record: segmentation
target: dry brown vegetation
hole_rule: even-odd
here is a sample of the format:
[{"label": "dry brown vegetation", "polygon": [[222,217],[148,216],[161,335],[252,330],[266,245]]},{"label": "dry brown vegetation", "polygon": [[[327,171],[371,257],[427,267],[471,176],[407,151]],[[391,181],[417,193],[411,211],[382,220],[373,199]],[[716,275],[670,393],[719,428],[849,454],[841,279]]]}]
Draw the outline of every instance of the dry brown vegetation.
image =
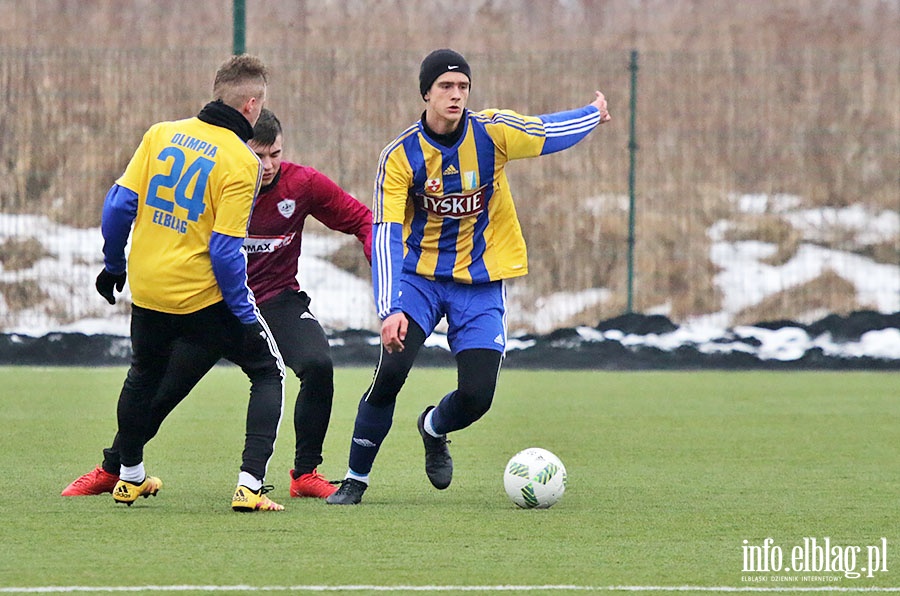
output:
[{"label": "dry brown vegetation", "polygon": [[[900,7],[895,0],[780,0],[748,2],[725,0],[470,0],[451,3],[347,0],[249,1],[246,48],[271,64],[270,104],[287,127],[286,157],[315,166],[367,202],[379,149],[422,111],[415,78],[421,56],[434,47],[453,47],[468,55],[474,71],[471,108],[502,107],[529,113],[556,111],[589,102],[596,87],[608,95],[614,120],[572,151],[510,166],[510,174],[532,261],[526,296],[606,286],[614,298],[579,315],[583,324],[619,314],[625,305],[628,213],[624,209],[591,210],[591,199],[600,196],[627,197],[628,153],[629,51],[638,50],[635,284],[634,310],[643,311],[668,303],[673,320],[718,310],[720,300],[709,255],[708,226],[722,218],[736,221],[732,234],[778,243],[776,262],[788,261],[802,238],[779,215],[744,216],[725,197],[734,193],[793,194],[807,207],[864,204],[874,212],[900,209]],[[207,99],[214,69],[232,50],[231,0],[188,2],[137,0],[0,0],[4,18],[0,23],[0,118],[4,131],[0,147],[0,211],[49,214],[56,221],[81,226],[97,226],[102,195],[123,168],[144,129],[153,121],[191,116]],[[848,246],[838,237],[830,245],[900,265],[900,239]],[[834,294],[827,307],[849,311],[857,306],[852,288],[833,280],[820,289]],[[762,318],[783,318],[792,299],[793,288],[751,313]],[[799,304],[809,288],[796,288]]]},{"label": "dry brown vegetation", "polygon": [[31,267],[42,258],[49,255],[43,245],[37,238],[31,236],[26,238],[7,238],[4,242],[0,243],[0,264],[6,271],[13,271],[27,269]]},{"label": "dry brown vegetation", "polygon": [[8,308],[12,311],[21,310],[42,302],[48,298],[47,294],[42,290],[40,286],[36,281],[26,279],[14,283],[6,282],[0,282],[0,292],[3,296]]},{"label": "dry brown vegetation", "polygon": [[752,307],[743,310],[735,316],[733,323],[737,325],[744,324],[753,324],[762,320],[772,320],[771,313],[779,313],[779,318],[786,320],[798,320],[808,313],[815,313],[820,317],[833,313],[845,313],[857,310],[875,310],[874,305],[858,303],[855,297],[855,289],[851,283],[832,271],[826,271],[816,278],[789,290],[776,293]]},{"label": "dry brown vegetation", "polygon": [[762,215],[750,215],[736,219],[733,225],[725,234],[725,239],[731,242],[750,240],[771,243],[777,246],[777,252],[763,261],[770,265],[781,265],[789,261],[796,251],[802,240],[801,233],[788,222],[775,214],[764,214]]}]

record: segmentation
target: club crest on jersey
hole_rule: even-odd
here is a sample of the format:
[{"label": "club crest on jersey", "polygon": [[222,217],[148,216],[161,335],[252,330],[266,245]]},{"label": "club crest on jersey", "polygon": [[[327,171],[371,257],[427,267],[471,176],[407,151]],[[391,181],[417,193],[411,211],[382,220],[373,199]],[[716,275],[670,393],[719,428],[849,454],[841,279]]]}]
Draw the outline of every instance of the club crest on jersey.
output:
[{"label": "club crest on jersey", "polygon": [[448,194],[438,197],[431,196],[427,194],[420,196],[422,208],[426,211],[443,218],[459,219],[479,214],[485,209],[485,185],[473,191],[453,194]]},{"label": "club crest on jersey", "polygon": [[435,193],[440,192],[442,187],[442,180],[438,178],[434,178],[436,179],[431,179],[427,180],[425,187],[428,192]]},{"label": "club crest on jersey", "polygon": [[284,198],[277,205],[279,213],[286,218],[290,218],[293,214],[295,210],[296,204],[296,200]]}]

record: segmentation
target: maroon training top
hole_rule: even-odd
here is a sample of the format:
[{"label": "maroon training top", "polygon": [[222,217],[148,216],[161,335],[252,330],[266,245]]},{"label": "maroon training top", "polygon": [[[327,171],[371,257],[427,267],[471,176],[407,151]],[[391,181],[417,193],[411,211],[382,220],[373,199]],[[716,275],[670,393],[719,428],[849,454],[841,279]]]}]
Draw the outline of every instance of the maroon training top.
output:
[{"label": "maroon training top", "polygon": [[370,209],[345,191],[325,175],[310,167],[283,161],[274,183],[261,189],[253,208],[249,224],[249,234],[244,244],[248,257],[248,282],[255,295],[256,303],[260,304],[287,289],[300,290],[297,278],[303,228],[306,216],[311,216],[331,229],[356,236],[363,245],[366,258],[371,262],[372,213]]}]

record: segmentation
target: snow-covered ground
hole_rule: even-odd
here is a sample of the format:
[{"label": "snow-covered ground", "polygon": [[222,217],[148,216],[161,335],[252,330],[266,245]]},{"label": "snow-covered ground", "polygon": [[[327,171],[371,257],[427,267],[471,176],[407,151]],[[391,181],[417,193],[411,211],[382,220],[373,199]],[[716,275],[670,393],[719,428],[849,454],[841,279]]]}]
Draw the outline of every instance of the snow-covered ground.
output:
[{"label": "snow-covered ground", "polygon": [[[602,332],[586,327],[577,328],[584,341],[617,341],[627,346],[643,345],[669,351],[688,344],[704,351],[753,351],[762,359],[791,360],[816,347],[827,355],[868,356],[884,359],[900,359],[900,330],[893,328],[871,331],[853,342],[837,342],[827,336],[811,337],[799,327],[776,330],[747,327],[730,328],[735,314],[772,294],[806,282],[829,269],[855,286],[858,301],[883,314],[900,312],[900,266],[880,264],[858,255],[824,248],[815,243],[819,234],[840,229],[845,236],[852,235],[861,243],[896,240],[900,234],[900,213],[888,211],[873,213],[858,205],[842,209],[800,209],[797,197],[785,196],[742,195],[733,197],[736,210],[745,213],[774,213],[786,219],[801,233],[804,240],[792,258],[782,265],[768,265],[765,260],[777,249],[774,245],[756,241],[728,242],[724,236],[731,222],[719,221],[708,230],[712,240],[711,259],[721,269],[714,280],[723,295],[722,311],[687,321],[675,331],[661,335],[637,335],[607,330]],[[10,239],[39,238],[45,254],[28,269],[12,271],[0,268],[0,285],[28,278],[50,298],[45,302],[14,313],[0,294],[0,332],[36,337],[55,332],[128,336],[128,292],[114,309],[94,294],[93,281],[102,264],[99,229],[77,229],[58,225],[41,216],[0,214],[0,246]],[[331,265],[326,258],[346,242],[356,242],[339,234],[305,234],[300,269],[301,285],[314,297],[313,310],[327,329],[378,329],[378,321],[373,313],[370,284]],[[532,319],[539,333],[549,333],[583,308],[609,299],[609,290],[599,288],[549,296],[541,300],[540,319]],[[428,344],[444,346],[446,339],[438,333]]]},{"label": "snow-covered ground", "polygon": [[[878,312],[891,313],[900,311],[900,264],[881,264],[852,253],[824,248],[814,243],[840,231],[842,237],[858,245],[895,241],[900,235],[900,212],[887,211],[872,213],[857,205],[841,209],[798,209],[799,198],[791,195],[742,195],[731,198],[739,212],[749,214],[769,213],[780,216],[790,222],[807,242],[801,243],[792,258],[782,265],[769,265],[764,261],[777,251],[775,244],[756,241],[726,242],[723,237],[732,223],[724,219],[715,223],[708,232],[712,242],[711,259],[721,270],[714,280],[723,294],[723,311],[697,320],[720,326],[728,325],[734,315],[745,308],[759,303],[772,294],[810,281],[830,270],[855,286],[858,302]],[[823,317],[829,313],[813,313]]]}]

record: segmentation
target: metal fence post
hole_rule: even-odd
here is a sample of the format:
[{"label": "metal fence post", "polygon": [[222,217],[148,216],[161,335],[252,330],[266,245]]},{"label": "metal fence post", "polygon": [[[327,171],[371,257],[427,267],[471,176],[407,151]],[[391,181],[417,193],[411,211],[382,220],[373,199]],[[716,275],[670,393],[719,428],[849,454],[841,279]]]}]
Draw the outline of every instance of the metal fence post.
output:
[{"label": "metal fence post", "polygon": [[246,38],[246,4],[245,0],[233,0],[233,54],[236,55],[244,54],[246,49],[245,36]]},{"label": "metal fence post", "polygon": [[632,50],[630,54],[629,70],[631,71],[630,98],[630,126],[628,147],[629,151],[629,171],[628,176],[629,198],[629,216],[627,270],[627,302],[626,313],[633,313],[634,252],[635,244],[635,164],[637,147],[635,130],[636,118],[637,92],[638,50]]}]

